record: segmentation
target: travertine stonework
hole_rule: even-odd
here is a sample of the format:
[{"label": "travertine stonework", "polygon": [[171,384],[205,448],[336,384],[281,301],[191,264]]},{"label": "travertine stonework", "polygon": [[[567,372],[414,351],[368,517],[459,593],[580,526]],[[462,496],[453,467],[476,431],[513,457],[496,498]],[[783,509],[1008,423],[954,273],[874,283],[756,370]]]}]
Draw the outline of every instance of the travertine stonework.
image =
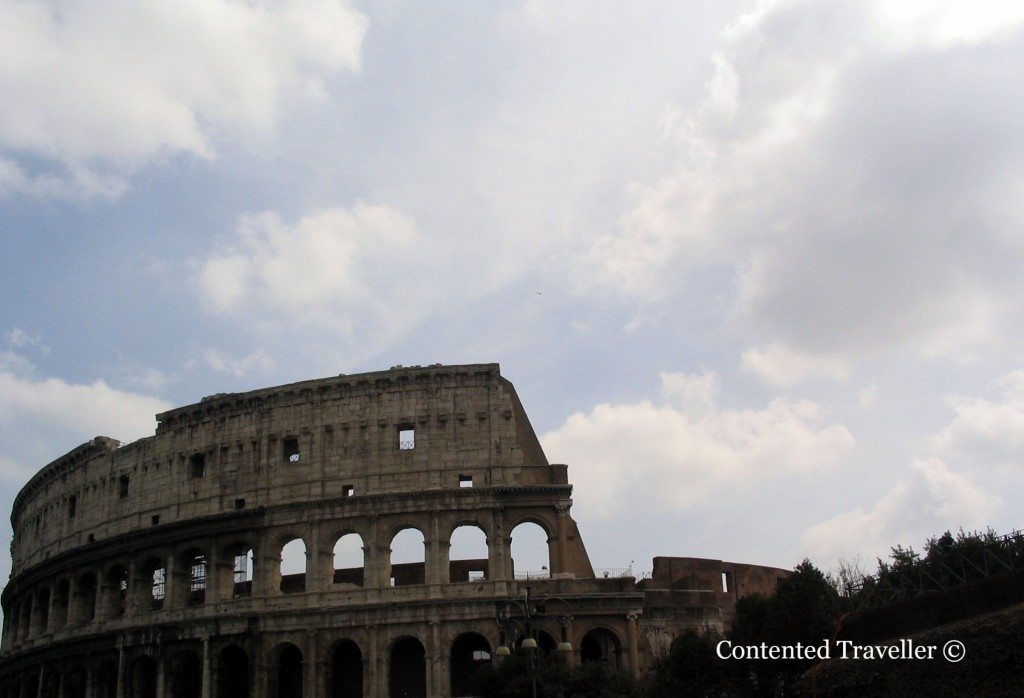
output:
[{"label": "travertine stonework", "polygon": [[[504,640],[513,641],[527,630],[521,604],[528,586],[542,652],[562,639],[572,644],[569,661],[601,661],[638,672],[684,628],[727,624],[737,595],[771,588],[784,571],[711,560],[657,558],[652,579],[595,575],[571,511],[567,466],[548,463],[514,389],[494,364],[405,368],[309,381],[239,394],[219,394],[157,416],[156,435],[127,444],[99,436],[41,469],[20,492],[13,507],[12,575],[2,597],[4,620],[0,674],[0,698],[48,696],[103,698],[463,695],[474,672]],[[547,535],[549,561],[539,578],[525,579],[510,555],[515,528],[524,523],[539,525]],[[486,559],[449,561],[451,534],[462,525],[478,528],[486,539]],[[391,564],[391,543],[398,532],[412,528],[424,536],[423,563]],[[339,538],[357,533],[363,552],[363,567],[336,569],[334,551]],[[298,538],[306,550],[305,573],[281,575],[281,548]]]}]

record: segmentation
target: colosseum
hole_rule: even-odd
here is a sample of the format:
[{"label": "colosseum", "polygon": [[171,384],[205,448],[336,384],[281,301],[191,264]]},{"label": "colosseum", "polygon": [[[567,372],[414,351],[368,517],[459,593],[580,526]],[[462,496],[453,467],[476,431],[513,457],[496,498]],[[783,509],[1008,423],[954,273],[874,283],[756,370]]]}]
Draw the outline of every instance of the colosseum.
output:
[{"label": "colosseum", "polygon": [[[557,653],[570,663],[599,662],[638,673],[684,629],[727,626],[738,596],[772,589],[785,570],[694,558],[655,558],[651,575],[595,573],[574,518],[567,466],[549,463],[511,383],[495,364],[437,365],[313,380],[237,394],[218,394],[158,415],[155,435],[126,444],[98,436],[42,468],[19,492],[13,506],[12,575],[2,595],[3,621],[0,698],[123,698],[469,696],[475,672],[512,651]],[[517,542],[532,529],[545,538],[547,563],[532,571],[517,564]],[[414,538],[420,561],[392,560],[398,538]],[[453,540],[477,537],[478,555],[453,555]],[[288,568],[286,549],[297,550],[298,569]]]}]

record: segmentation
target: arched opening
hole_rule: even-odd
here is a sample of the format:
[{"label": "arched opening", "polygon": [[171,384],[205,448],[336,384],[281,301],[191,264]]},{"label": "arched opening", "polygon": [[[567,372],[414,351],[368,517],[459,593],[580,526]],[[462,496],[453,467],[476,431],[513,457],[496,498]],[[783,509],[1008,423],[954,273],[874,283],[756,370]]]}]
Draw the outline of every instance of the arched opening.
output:
[{"label": "arched opening", "polygon": [[303,697],[302,664],[302,653],[297,646],[290,644],[285,644],[277,651],[277,666],[274,675],[276,683],[271,692],[272,698],[299,698]]},{"label": "arched opening", "polygon": [[449,582],[472,582],[485,580],[489,577],[488,564],[488,548],[486,534],[481,528],[475,525],[463,525],[454,529],[450,538],[449,559]]},{"label": "arched opening", "polygon": [[[548,656],[555,652],[558,644],[554,636],[546,631],[534,628],[532,634],[538,645],[537,649],[542,656]],[[522,649],[522,644],[526,636],[522,634],[517,637],[515,645],[518,651],[531,651]]]},{"label": "arched opening", "polygon": [[60,677],[53,668],[49,668],[44,672],[44,676],[40,698],[60,698],[61,687],[60,684]]},{"label": "arched opening", "polygon": [[75,666],[67,672],[64,679],[63,692],[63,698],[86,698],[87,675],[83,666]]},{"label": "arched opening", "polygon": [[491,648],[486,638],[476,633],[464,633],[456,638],[451,650],[450,669],[452,692],[452,696],[456,698],[466,697],[474,695],[479,670],[491,663]]},{"label": "arched opening", "polygon": [[106,579],[106,609],[108,618],[120,618],[125,614],[127,603],[129,573],[127,569],[120,565],[116,565],[108,571]]},{"label": "arched opening", "polygon": [[282,593],[295,593],[304,592],[306,588],[306,567],[307,559],[305,542],[300,538],[294,538],[287,542],[282,548],[280,555],[280,574],[281,578],[280,589]]},{"label": "arched opening", "polygon": [[[117,694],[117,664],[113,661],[105,661],[100,666],[97,672],[95,698],[116,698]],[[136,694],[131,692],[132,680],[130,675],[126,685],[126,698],[137,698]],[[155,678],[155,665],[154,667],[154,680]]]},{"label": "arched opening", "polygon": [[95,618],[96,610],[97,584],[96,575],[92,573],[87,573],[79,577],[76,594],[79,608],[78,621],[81,624],[92,622]]},{"label": "arched opening", "polygon": [[[208,561],[205,553],[197,549],[189,549],[182,557],[183,568],[185,572],[185,604],[192,606],[196,606],[205,604],[208,572]],[[175,592],[175,597],[180,599],[180,592]],[[175,578],[176,584],[180,577],[176,573]]]},{"label": "arched opening", "polygon": [[[127,683],[128,693],[127,698],[156,698],[156,661],[150,656],[140,656],[131,664]],[[116,687],[117,683],[115,666],[110,682],[114,687],[116,696]]]},{"label": "arched opening", "polygon": [[245,544],[239,544],[233,548],[233,552],[231,556],[233,572],[232,579],[232,598],[240,598],[251,597],[252,593],[253,573],[254,556],[252,548]]},{"label": "arched opening", "polygon": [[423,533],[415,528],[406,528],[398,532],[391,541],[390,570],[390,585],[395,587],[419,584],[425,583],[425,545]]},{"label": "arched opening", "polygon": [[147,596],[145,602],[151,610],[156,610],[163,608],[167,590],[167,573],[165,563],[161,560],[152,557],[143,567],[146,582]]},{"label": "arched opening", "polygon": [[389,697],[394,698],[426,698],[427,691],[425,651],[423,644],[417,639],[412,637],[405,637],[396,641],[393,645],[390,653],[389,670]]},{"label": "arched opening", "polygon": [[332,662],[329,692],[330,698],[363,698],[363,665],[361,652],[357,644],[350,640],[343,640],[336,643],[332,655]]},{"label": "arched opening", "polygon": [[63,628],[67,624],[70,599],[70,584],[68,580],[64,579],[59,582],[56,587],[56,594],[53,607],[53,627],[57,629]]},{"label": "arched opening", "polygon": [[338,584],[352,584],[358,586],[364,586],[364,577],[365,555],[362,538],[357,533],[350,533],[340,537],[335,544],[333,551],[333,583]]},{"label": "arched opening", "polygon": [[581,662],[586,663],[592,662],[605,664],[612,669],[620,669],[620,656],[621,646],[616,635],[609,630],[602,628],[595,628],[584,635],[580,645],[580,652]]},{"label": "arched opening", "polygon": [[25,639],[29,637],[31,629],[32,601],[33,600],[31,595],[26,595],[26,596],[21,606],[21,616],[18,624],[21,632],[21,638]]},{"label": "arched opening", "polygon": [[219,652],[218,659],[216,691],[217,698],[248,698],[250,694],[250,686],[249,665],[246,653],[242,648],[236,645],[230,645]]},{"label": "arched opening", "polygon": [[512,568],[515,579],[549,578],[550,574],[550,558],[547,532],[538,524],[531,522],[523,522],[514,527],[511,532],[511,548]]},{"label": "arched opening", "polygon": [[202,694],[202,663],[197,653],[187,650],[182,650],[174,655],[170,660],[169,694],[170,698],[194,698]]},{"label": "arched opening", "polygon": [[49,587],[43,587],[37,595],[35,603],[36,612],[34,620],[35,627],[32,634],[43,634],[47,632],[49,620],[49,613],[51,594]]}]

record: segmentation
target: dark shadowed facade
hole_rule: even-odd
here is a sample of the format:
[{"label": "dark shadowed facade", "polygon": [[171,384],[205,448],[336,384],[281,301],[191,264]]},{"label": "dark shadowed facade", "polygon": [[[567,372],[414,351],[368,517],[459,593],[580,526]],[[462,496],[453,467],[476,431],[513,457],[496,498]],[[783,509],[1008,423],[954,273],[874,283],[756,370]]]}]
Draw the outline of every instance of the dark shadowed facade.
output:
[{"label": "dark shadowed facade", "polygon": [[[656,558],[651,579],[595,575],[571,510],[571,489],[565,465],[549,464],[511,383],[501,377],[497,364],[405,368],[309,381],[239,394],[222,394],[158,415],[156,435],[127,444],[99,436],[41,469],[20,492],[13,507],[12,576],[2,596],[4,619],[0,675],[0,698],[207,698],[467,695],[474,674],[499,645],[520,641],[527,625],[519,607],[527,590],[540,612],[530,625],[541,652],[560,651],[572,662],[601,662],[638,673],[685,628],[727,625],[737,596],[772,589],[785,570],[687,558]],[[513,547],[520,530],[536,525],[547,539],[546,570],[517,568]],[[392,543],[399,534],[423,539],[422,562],[392,563]],[[480,556],[452,560],[452,534],[465,527],[480,538]],[[305,552],[305,570],[281,572],[285,545]]]}]

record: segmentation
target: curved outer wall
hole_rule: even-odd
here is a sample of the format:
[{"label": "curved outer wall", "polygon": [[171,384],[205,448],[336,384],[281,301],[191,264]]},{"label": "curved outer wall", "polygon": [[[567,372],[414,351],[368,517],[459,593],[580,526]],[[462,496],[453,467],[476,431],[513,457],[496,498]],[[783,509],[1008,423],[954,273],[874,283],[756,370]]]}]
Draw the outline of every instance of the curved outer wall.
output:
[{"label": "curved outer wall", "polygon": [[[472,648],[489,652],[504,640],[495,616],[503,609],[520,616],[509,632],[522,633],[522,612],[508,601],[521,600],[528,586],[534,599],[558,597],[548,605],[570,610],[537,619],[535,628],[572,643],[571,662],[599,660],[638,672],[647,657],[683,626],[722,623],[714,593],[689,590],[646,592],[650,625],[644,627],[645,592],[630,578],[596,578],[574,521],[566,465],[549,465],[511,383],[501,377],[497,364],[419,367],[309,381],[241,394],[222,394],[158,415],[156,435],[126,445],[100,436],[41,469],[20,492],[13,507],[12,577],[2,595],[4,622],[0,671],[0,697],[43,696],[84,697],[426,695],[457,695],[472,657]],[[512,530],[523,521],[538,524],[547,532],[549,563],[545,578],[524,580],[511,557]],[[487,559],[451,562],[448,551],[454,528],[472,524],[486,535]],[[422,532],[425,552],[421,564],[391,564],[391,540],[406,527]],[[351,532],[362,539],[363,568],[334,569],[334,545]],[[306,552],[305,573],[281,576],[281,548],[299,538]]]}]

